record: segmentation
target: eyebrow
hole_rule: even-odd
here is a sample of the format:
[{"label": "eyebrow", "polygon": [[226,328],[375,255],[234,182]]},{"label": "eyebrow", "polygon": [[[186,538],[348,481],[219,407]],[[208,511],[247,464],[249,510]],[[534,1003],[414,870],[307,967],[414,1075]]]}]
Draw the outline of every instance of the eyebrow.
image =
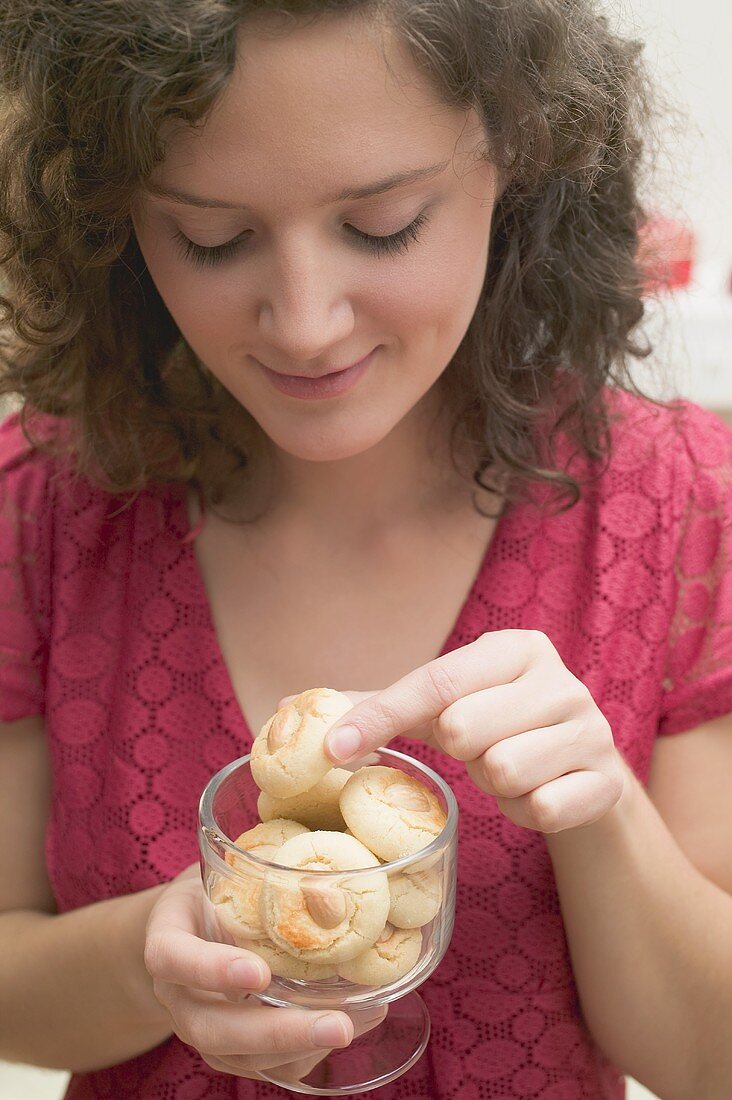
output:
[{"label": "eyebrow", "polygon": [[[442,162],[393,174],[374,183],[355,188],[348,188],[326,200],[322,205],[328,205],[349,200],[367,198],[407,184],[433,179],[447,168],[450,163],[449,159]],[[165,188],[153,182],[148,182],[144,188],[150,194],[184,204],[202,208],[214,208],[234,210],[252,210],[250,206],[243,204],[238,205],[214,198],[206,198],[173,188]]]}]

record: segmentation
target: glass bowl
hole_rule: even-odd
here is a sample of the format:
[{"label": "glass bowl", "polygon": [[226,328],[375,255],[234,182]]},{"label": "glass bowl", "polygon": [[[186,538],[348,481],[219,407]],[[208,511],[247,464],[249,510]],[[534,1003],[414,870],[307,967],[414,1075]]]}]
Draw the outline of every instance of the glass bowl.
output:
[{"label": "glass bowl", "polygon": [[[332,1050],[299,1081],[277,1077],[277,1069],[259,1073],[262,1077],[290,1091],[314,1095],[347,1095],[377,1088],[403,1075],[424,1054],[431,1026],[426,1005],[415,989],[433,972],[447,950],[454,926],[458,807],[452,790],[438,774],[417,759],[384,747],[349,763],[347,771],[377,764],[399,770],[426,786],[439,801],[447,821],[442,831],[429,845],[410,855],[375,866],[344,871],[300,869],[279,865],[236,846],[233,840],[260,822],[256,803],[260,792],[250,772],[250,754],[234,761],[211,778],[202,795],[199,808],[199,835],[204,896],[204,930],[208,940],[236,945],[265,957],[272,972],[271,984],[256,997],[272,1006],[301,1006],[316,1010],[346,1009],[356,1024],[359,1014],[388,1006],[385,1019],[344,1048]],[[253,898],[255,914],[274,897],[283,905],[298,894],[322,905],[344,896],[368,899],[368,915],[379,923],[388,908],[388,918],[378,942],[389,939],[392,950],[366,956],[361,945],[354,963],[353,941],[336,949],[349,957],[333,960],[293,954],[241,924],[241,908],[232,910],[232,892],[236,889],[239,897]]]}]

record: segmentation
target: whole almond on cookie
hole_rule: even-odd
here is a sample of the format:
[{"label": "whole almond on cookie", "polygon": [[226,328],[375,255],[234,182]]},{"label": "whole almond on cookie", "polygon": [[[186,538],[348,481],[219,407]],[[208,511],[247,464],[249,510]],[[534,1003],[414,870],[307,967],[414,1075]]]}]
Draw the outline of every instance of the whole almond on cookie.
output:
[{"label": "whole almond on cookie", "polygon": [[[266,873],[260,899],[260,914],[268,936],[275,944],[295,957],[323,964],[333,963],[354,957],[374,941],[384,927],[391,902],[386,874],[378,870],[379,860],[355,838],[338,832],[313,831],[294,838],[278,851],[277,863],[293,869],[291,873],[273,868]],[[367,869],[369,874],[342,875],[331,873]]]},{"label": "whole almond on cookie", "polygon": [[322,928],[331,929],[342,923],[346,917],[348,909],[346,897],[342,889],[338,887],[318,886],[304,884],[301,888],[306,907],[313,920]]},{"label": "whole almond on cookie", "polygon": [[[211,891],[211,899],[215,906],[218,920],[239,947],[245,941],[265,935],[260,915],[259,900],[264,874],[264,869],[237,852],[226,851],[225,861],[232,870],[231,877],[217,876]],[[273,861],[278,851],[286,841],[309,830],[298,822],[284,819],[273,819],[243,832],[234,842],[236,848],[263,860]]]},{"label": "whole almond on cookie", "polygon": [[430,800],[425,790],[418,790],[413,786],[397,781],[386,786],[384,790],[384,798],[392,807],[410,810],[421,813],[429,812],[431,808]]},{"label": "whole almond on cookie", "polygon": [[399,769],[382,766],[362,767],[354,773],[341,790],[340,807],[345,821],[352,834],[382,860],[394,860],[417,852],[431,843],[442,831],[446,823],[446,816],[437,798],[425,785]]}]

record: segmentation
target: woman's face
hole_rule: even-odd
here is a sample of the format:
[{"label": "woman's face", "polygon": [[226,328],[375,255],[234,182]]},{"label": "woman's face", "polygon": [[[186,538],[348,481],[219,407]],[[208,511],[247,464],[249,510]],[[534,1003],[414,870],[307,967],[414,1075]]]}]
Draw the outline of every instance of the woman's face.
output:
[{"label": "woman's face", "polygon": [[[235,73],[201,131],[178,127],[166,133],[166,157],[135,205],[132,222],[149,272],[179,329],[199,360],[245,407],[276,446],[304,460],[330,460],[352,456],[376,445],[418,404],[435,398],[435,385],[462,340],[480,296],[486,268],[491,218],[498,194],[496,171],[476,153],[485,136],[476,113],[444,107],[393,36],[350,19],[329,19],[273,37],[257,34],[251,22],[241,32]],[[355,363],[375,349],[370,365],[345,392],[312,400],[279,391],[266,370],[313,377]],[[433,175],[365,197],[346,197],[340,193],[367,188],[391,176],[441,164]],[[152,192],[155,187],[199,196],[201,203],[175,201]],[[404,232],[404,240],[380,246],[378,239]],[[220,258],[211,250],[227,245]]]}]

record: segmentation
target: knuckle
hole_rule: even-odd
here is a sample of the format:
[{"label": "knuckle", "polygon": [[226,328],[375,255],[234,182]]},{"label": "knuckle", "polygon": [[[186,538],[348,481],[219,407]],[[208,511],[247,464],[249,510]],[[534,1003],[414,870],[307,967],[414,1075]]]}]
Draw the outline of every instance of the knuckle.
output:
[{"label": "knuckle", "polygon": [[154,978],[159,976],[163,973],[167,955],[165,942],[163,937],[159,933],[155,933],[148,936],[144,948],[144,964],[149,974]]},{"label": "knuckle", "polygon": [[614,753],[615,745],[615,740],[611,724],[604,714],[598,710],[597,713],[597,725],[600,737],[607,745],[610,751]]},{"label": "knuckle", "polygon": [[305,1046],[312,1046],[312,1041],[310,1033],[310,1024],[306,1021],[302,1022],[298,1021],[294,1026],[287,1014],[287,1010],[272,1012],[272,1018],[270,1022],[269,1041],[269,1046],[272,1052],[278,1053],[287,1052]]},{"label": "knuckle", "polygon": [[566,723],[566,729],[567,747],[572,751],[581,749],[586,740],[586,730],[583,724],[579,721],[570,721]]},{"label": "knuckle", "polygon": [[377,729],[379,722],[383,728],[384,734],[388,735],[393,730],[399,728],[401,720],[401,715],[399,706],[390,702],[387,697],[379,700],[378,704],[379,710],[374,716]]},{"label": "knuckle", "polygon": [[449,707],[438,716],[435,722],[437,739],[441,745],[449,754],[460,760],[467,760],[472,759],[470,737],[464,723],[456,712],[454,708]]},{"label": "knuckle", "polygon": [[593,704],[593,698],[587,686],[574,675],[571,679],[571,683],[567,690],[567,698],[576,710],[581,710]]},{"label": "knuckle", "polygon": [[615,775],[611,777],[610,784],[611,796],[613,805],[621,798],[625,789],[625,778],[619,770]]},{"label": "knuckle", "polygon": [[537,657],[545,657],[551,653],[553,654],[557,652],[548,636],[544,631],[537,629],[531,629],[527,632],[529,636],[529,641],[533,651]]},{"label": "knuckle", "polygon": [[547,716],[554,722],[564,722],[585,713],[590,696],[587,687],[574,677],[568,678],[560,677],[542,689]]},{"label": "knuckle", "polygon": [[197,1046],[193,1033],[193,1024],[192,1015],[189,1007],[179,1001],[170,1012],[173,1025],[174,1032],[181,1041],[192,1046]]},{"label": "knuckle", "polygon": [[222,1052],[216,1048],[221,1040],[221,1029],[207,1006],[197,1006],[196,1012],[190,1014],[186,1011],[179,1014],[183,1020],[183,1026],[189,1037],[186,1041],[200,1052],[206,1052],[214,1054]]},{"label": "knuckle", "polygon": [[171,1001],[170,991],[171,989],[170,983],[165,982],[157,978],[153,977],[152,983],[153,993],[160,1004],[169,1009]]},{"label": "knuckle", "polygon": [[429,680],[432,690],[443,707],[447,707],[458,699],[462,693],[454,676],[446,665],[433,662],[425,666],[425,672]]},{"label": "knuckle", "polygon": [[516,767],[509,753],[502,749],[494,748],[486,751],[484,755],[484,772],[490,785],[499,797],[515,797],[521,793],[518,782]]},{"label": "knuckle", "polygon": [[540,789],[528,795],[528,805],[530,816],[539,830],[548,833],[558,831],[561,817],[560,809],[552,797]]}]

